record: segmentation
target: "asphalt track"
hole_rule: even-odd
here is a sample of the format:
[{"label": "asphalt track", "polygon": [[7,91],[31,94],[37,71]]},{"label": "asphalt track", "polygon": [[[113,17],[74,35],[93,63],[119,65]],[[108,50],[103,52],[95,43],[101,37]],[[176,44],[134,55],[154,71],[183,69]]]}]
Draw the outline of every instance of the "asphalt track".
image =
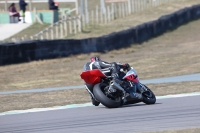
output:
[{"label": "asphalt track", "polygon": [[52,111],[37,112],[33,113],[26,113],[14,115],[8,115],[0,116],[0,133],[123,133],[144,132],[164,130],[177,129],[189,128],[200,127],[200,96],[187,96],[189,97],[184,97],[161,99],[157,100],[156,104],[152,105],[148,105],[141,103],[125,106],[120,108],[112,109],[105,108],[104,106],[99,106],[97,107],[93,106],[76,108],[56,110]]}]

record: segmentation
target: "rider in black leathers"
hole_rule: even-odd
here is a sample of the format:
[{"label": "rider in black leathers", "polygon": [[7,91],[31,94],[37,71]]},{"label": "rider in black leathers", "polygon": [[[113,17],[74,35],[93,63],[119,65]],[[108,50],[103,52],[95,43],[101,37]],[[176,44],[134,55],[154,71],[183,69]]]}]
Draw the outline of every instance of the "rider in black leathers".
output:
[{"label": "rider in black leathers", "polygon": [[[120,71],[121,67],[123,69],[130,70],[130,67],[128,63],[124,64],[114,62],[110,63],[103,61],[98,57],[95,56],[95,57],[90,58],[90,62],[86,63],[85,67],[88,67],[84,69],[90,70],[97,69],[101,69],[101,70],[105,75],[110,76],[112,77],[114,81],[115,81],[119,84],[123,84],[123,82],[120,78]],[[136,93],[133,89],[129,89],[133,91],[129,92],[130,96],[137,99],[142,99],[142,95],[138,93]],[[95,102],[93,101],[94,99],[92,98],[92,102]],[[127,100],[125,99],[124,99],[125,101]]]}]

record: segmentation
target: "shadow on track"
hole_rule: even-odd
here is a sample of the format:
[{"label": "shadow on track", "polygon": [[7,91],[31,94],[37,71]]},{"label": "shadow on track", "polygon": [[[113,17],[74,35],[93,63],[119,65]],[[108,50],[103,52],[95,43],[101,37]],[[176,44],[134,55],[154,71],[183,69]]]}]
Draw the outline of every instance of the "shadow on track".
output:
[{"label": "shadow on track", "polygon": [[[151,106],[159,104],[163,104],[161,103],[157,103],[149,105],[145,104],[146,103],[138,102],[140,103],[130,104],[124,105],[120,107],[117,107],[121,109],[122,108],[132,107],[141,106]],[[111,109],[118,109],[116,108],[108,108],[103,105],[102,106],[98,106],[98,108],[102,108]]]}]

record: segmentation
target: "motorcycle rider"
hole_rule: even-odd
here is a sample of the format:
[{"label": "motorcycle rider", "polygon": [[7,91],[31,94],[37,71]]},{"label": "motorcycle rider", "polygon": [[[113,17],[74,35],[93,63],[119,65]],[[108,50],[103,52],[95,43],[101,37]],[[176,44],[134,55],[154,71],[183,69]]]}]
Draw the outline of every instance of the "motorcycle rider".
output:
[{"label": "motorcycle rider", "polygon": [[[86,66],[90,70],[96,69],[100,69],[105,75],[111,75],[111,76],[115,82],[116,82],[121,85],[122,83],[123,85],[123,82],[120,78],[120,71],[121,67],[123,69],[127,69],[125,70],[129,71],[131,67],[130,66],[128,63],[124,64],[114,62],[110,63],[103,61],[98,57],[96,56],[90,58],[90,62],[87,63]],[[129,93],[131,97],[137,99],[142,100],[142,94],[138,93],[136,93],[136,89],[133,87],[129,89],[124,88],[125,91]],[[126,98],[124,98],[124,102],[126,102]],[[94,99],[92,99],[93,101],[91,102],[95,102]]]}]

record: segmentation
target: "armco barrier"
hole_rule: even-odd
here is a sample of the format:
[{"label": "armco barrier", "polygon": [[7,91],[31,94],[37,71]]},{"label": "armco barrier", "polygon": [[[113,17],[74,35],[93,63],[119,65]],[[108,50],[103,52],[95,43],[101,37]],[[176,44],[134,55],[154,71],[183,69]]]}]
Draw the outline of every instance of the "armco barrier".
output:
[{"label": "armco barrier", "polygon": [[196,5],[191,7],[185,8],[171,14],[163,16],[156,20],[145,23],[129,29],[118,32],[115,32],[108,35],[103,36],[96,38],[90,38],[78,40],[71,39],[67,40],[43,40],[29,41],[17,44],[18,43],[9,43],[0,45],[0,65],[3,65],[16,63],[27,62],[35,60],[49,59],[68,56],[72,54],[76,54],[94,52],[103,52],[124,47],[128,47],[132,44],[139,43],[146,41],[151,38],[159,35],[169,30],[177,27],[192,20],[200,18],[200,5]]}]

